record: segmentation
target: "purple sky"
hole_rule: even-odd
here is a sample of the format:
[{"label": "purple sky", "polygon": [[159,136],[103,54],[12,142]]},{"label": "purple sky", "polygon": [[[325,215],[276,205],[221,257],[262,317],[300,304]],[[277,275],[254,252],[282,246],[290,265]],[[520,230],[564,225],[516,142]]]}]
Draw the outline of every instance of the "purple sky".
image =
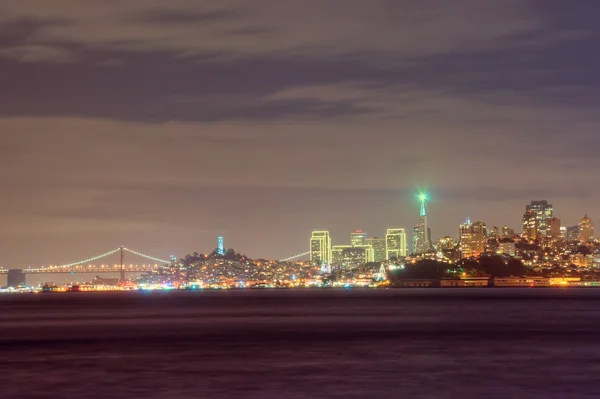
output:
[{"label": "purple sky", "polygon": [[278,258],[305,251],[312,228],[330,229],[335,243],[347,243],[350,231],[360,228],[372,235],[383,235],[386,227],[412,227],[419,217],[414,192],[425,188],[431,193],[430,216],[433,237],[457,234],[458,225],[468,217],[498,226],[506,224],[519,230],[525,204],[534,199],[548,199],[565,225],[574,225],[585,212],[594,218],[599,214],[600,92],[600,4],[595,0],[368,0],[168,0],[53,0],[3,0],[0,6],[0,222],[0,266],[9,267],[71,262],[122,245],[160,257],[213,250],[218,235],[224,235],[226,245],[251,256]]}]

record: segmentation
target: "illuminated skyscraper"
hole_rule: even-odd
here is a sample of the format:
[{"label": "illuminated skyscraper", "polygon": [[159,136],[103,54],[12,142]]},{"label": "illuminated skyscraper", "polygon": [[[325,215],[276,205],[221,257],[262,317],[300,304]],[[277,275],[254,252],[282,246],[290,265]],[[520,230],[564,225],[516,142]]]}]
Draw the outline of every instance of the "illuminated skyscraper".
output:
[{"label": "illuminated skyscraper", "polygon": [[594,237],[594,228],[592,219],[586,214],[579,223],[579,241],[584,244]]},{"label": "illuminated skyscraper", "polygon": [[449,236],[444,236],[446,237],[438,238],[436,248],[438,251],[451,250],[454,248],[454,240]]},{"label": "illuminated skyscraper", "polygon": [[547,235],[549,237],[556,238],[560,237],[561,233],[561,223],[560,219],[556,217],[552,217],[552,218],[548,220],[548,224]]},{"label": "illuminated skyscraper", "polygon": [[364,245],[366,244],[367,234],[361,230],[355,230],[357,231],[351,233],[350,240],[350,244],[353,246],[357,246]]},{"label": "illuminated skyscraper", "polygon": [[218,242],[217,251],[218,255],[223,255],[225,254],[224,247],[224,241],[223,237],[219,236],[218,238]]},{"label": "illuminated skyscraper", "polygon": [[413,231],[413,253],[418,254],[428,252],[431,248],[430,230],[428,224],[426,208],[426,203],[429,197],[424,193],[419,194],[420,208],[420,216],[419,223],[415,227]]},{"label": "illuminated skyscraper", "polygon": [[499,252],[514,257],[516,254],[516,247],[515,243],[512,239],[508,238],[503,238],[499,240]]},{"label": "illuminated skyscraper", "polygon": [[527,210],[523,217],[523,236],[530,240],[536,240],[538,237],[538,220],[535,211],[531,210]]},{"label": "illuminated skyscraper", "polygon": [[567,241],[578,241],[579,239],[579,226],[577,225],[575,226],[567,227],[566,230],[565,237]]},{"label": "illuminated skyscraper", "polygon": [[[526,210],[525,214],[523,221],[525,227],[525,216],[529,219],[530,215],[533,214],[535,215],[536,223],[536,228],[535,239],[542,239],[548,235],[548,231],[549,223],[553,216],[553,208],[552,204],[548,204],[547,200],[539,200],[537,201],[531,201],[530,204],[526,206]],[[528,224],[532,225],[531,220]],[[530,239],[531,237],[529,234],[528,236]],[[525,228],[524,231],[525,234]]]},{"label": "illuminated skyscraper", "polygon": [[515,234],[514,230],[510,228],[507,226],[503,226],[501,236],[504,238],[514,238],[516,234]]},{"label": "illuminated skyscraper", "polygon": [[309,248],[310,248],[310,261],[317,263],[323,263],[327,264],[331,263],[332,258],[331,239],[328,231],[313,231],[311,236]]},{"label": "illuminated skyscraper", "polygon": [[461,254],[461,257],[465,258],[478,256],[485,251],[485,246],[487,239],[487,228],[484,222],[478,222],[472,223],[468,218],[465,223],[460,225],[459,231],[460,233],[460,242],[459,246]]},{"label": "illuminated skyscraper", "polygon": [[405,229],[399,228],[397,229],[387,229],[386,240],[386,260],[393,258],[397,258],[406,257],[408,251],[407,246],[406,233]]},{"label": "illuminated skyscraper", "polygon": [[384,238],[373,237],[373,238],[366,238],[366,244],[371,246],[373,249],[374,258],[374,262],[382,262],[387,260],[386,251],[386,239]]}]

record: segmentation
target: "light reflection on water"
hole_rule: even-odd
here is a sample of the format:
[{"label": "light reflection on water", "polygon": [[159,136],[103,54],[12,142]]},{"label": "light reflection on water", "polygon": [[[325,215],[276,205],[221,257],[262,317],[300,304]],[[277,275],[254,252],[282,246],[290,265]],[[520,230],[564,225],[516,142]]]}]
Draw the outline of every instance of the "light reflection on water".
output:
[{"label": "light reflection on water", "polygon": [[600,290],[459,290],[426,290],[391,290],[239,291],[144,293],[74,293],[0,297],[0,352],[5,360],[0,365],[2,397],[28,397],[32,395],[64,397],[188,397],[301,398],[330,397],[357,398],[390,397],[472,398],[479,397],[550,398],[595,397],[600,393],[600,355],[597,342],[600,323]]}]

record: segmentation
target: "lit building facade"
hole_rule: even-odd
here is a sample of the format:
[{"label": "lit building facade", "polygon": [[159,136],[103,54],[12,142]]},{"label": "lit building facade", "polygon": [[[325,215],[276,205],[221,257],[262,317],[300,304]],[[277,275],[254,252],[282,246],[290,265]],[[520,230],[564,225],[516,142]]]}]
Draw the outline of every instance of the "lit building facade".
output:
[{"label": "lit building facade", "polygon": [[578,241],[579,239],[579,227],[577,224],[576,226],[566,227],[565,237],[567,241]]},{"label": "lit building facade", "polygon": [[351,233],[350,238],[350,244],[353,246],[357,246],[366,245],[367,234],[361,230],[355,230],[357,231]]},{"label": "lit building facade", "polygon": [[513,257],[516,255],[516,246],[514,241],[508,238],[504,238],[499,241],[499,246],[498,250],[500,253],[509,255]]},{"label": "lit building facade", "polygon": [[393,258],[399,258],[406,257],[408,252],[407,243],[406,233],[405,229],[399,228],[397,229],[387,229],[386,238],[386,260]]},{"label": "lit building facade", "polygon": [[579,225],[579,240],[581,243],[585,243],[591,240],[594,236],[594,228],[592,219],[586,214],[580,221],[578,227]]},{"label": "lit building facade", "polygon": [[330,264],[332,260],[332,252],[331,239],[330,235],[328,231],[313,231],[311,237],[309,246],[310,250],[310,260],[313,262],[323,264]]},{"label": "lit building facade", "polygon": [[487,240],[487,228],[484,222],[478,222],[473,223],[468,218],[465,223],[460,225],[459,229],[460,239],[459,249],[463,258],[476,257],[485,251],[485,247]]},{"label": "lit building facade", "polygon": [[[548,234],[549,222],[553,217],[553,205],[548,203],[546,200],[541,200],[537,201],[533,201],[528,205],[526,205],[526,210],[525,215],[534,214],[536,219],[536,230],[535,239],[541,239],[545,238]],[[524,221],[525,223],[525,216]]]},{"label": "lit building facade", "polygon": [[538,237],[538,225],[537,216],[534,211],[528,210],[523,216],[523,237],[532,240],[536,240]]},{"label": "lit building facade", "polygon": [[516,234],[515,235],[515,231],[507,226],[503,226],[501,236],[504,238],[514,238]]},{"label": "lit building facade", "polygon": [[548,237],[557,238],[561,236],[561,223],[560,219],[556,217],[552,217],[552,218],[548,220],[548,224],[547,235]]},{"label": "lit building facade", "polygon": [[362,245],[358,246],[346,245],[336,245],[332,247],[332,260],[331,265],[347,269],[353,269],[362,266],[367,263],[374,262],[374,251],[372,245]]},{"label": "lit building facade", "polygon": [[444,236],[446,237],[439,238],[437,242],[436,249],[439,251],[448,250],[452,250],[455,246],[455,244],[453,238],[449,236]]},{"label": "lit building facade", "polygon": [[387,260],[386,249],[386,239],[377,237],[366,238],[366,245],[370,245],[372,247],[374,256],[374,262],[382,262]]}]

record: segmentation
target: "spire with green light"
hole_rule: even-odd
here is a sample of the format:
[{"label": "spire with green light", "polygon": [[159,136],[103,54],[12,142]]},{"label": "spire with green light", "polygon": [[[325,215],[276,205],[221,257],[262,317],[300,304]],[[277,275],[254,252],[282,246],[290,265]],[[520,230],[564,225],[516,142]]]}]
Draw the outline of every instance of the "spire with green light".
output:
[{"label": "spire with green light", "polygon": [[420,202],[421,207],[420,208],[420,216],[422,217],[426,216],[426,202],[427,202],[429,198],[427,193],[425,192],[421,192],[418,194],[418,198]]}]

